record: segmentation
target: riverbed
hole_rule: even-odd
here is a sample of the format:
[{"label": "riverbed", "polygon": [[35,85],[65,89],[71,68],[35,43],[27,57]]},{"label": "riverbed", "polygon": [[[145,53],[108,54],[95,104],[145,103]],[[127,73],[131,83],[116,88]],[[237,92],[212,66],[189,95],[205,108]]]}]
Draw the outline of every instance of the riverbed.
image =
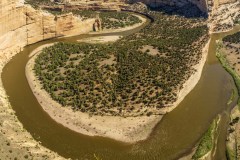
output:
[{"label": "riverbed", "polygon": [[[107,159],[175,159],[189,153],[199,140],[203,134],[208,128],[213,119],[219,114],[224,113],[229,107],[227,103],[231,95],[234,84],[232,77],[226,72],[219,62],[215,55],[216,47],[215,40],[225,35],[223,34],[212,35],[207,61],[204,67],[202,77],[196,86],[185,98],[176,109],[164,116],[162,120],[155,128],[150,137],[146,140],[132,145],[101,137],[91,137],[80,134],[70,130],[52,120],[39,104],[32,92],[25,76],[25,66],[29,59],[29,55],[33,50],[42,45],[60,41],[74,42],[80,39],[89,37],[89,35],[84,35],[73,37],[45,41],[25,47],[23,51],[15,56],[5,67],[2,74],[2,80],[11,104],[17,116],[27,131],[29,131],[36,140],[40,141],[43,145],[52,150],[67,158],[80,159],[93,159],[96,157],[106,160]],[[137,31],[140,28],[130,31],[111,34],[106,34],[100,35],[118,35],[122,36],[130,34]],[[222,159],[221,152],[215,151]],[[223,133],[226,128],[222,128]],[[219,148],[222,150],[222,144]]]}]

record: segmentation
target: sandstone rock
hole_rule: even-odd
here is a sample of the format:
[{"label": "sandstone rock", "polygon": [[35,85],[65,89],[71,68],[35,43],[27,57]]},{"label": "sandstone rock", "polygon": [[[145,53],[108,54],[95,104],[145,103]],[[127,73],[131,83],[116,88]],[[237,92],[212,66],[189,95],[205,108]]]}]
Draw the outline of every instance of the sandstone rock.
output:
[{"label": "sandstone rock", "polygon": [[56,37],[56,25],[55,16],[54,16],[50,14],[45,14],[43,17],[43,39],[47,39],[51,38]]},{"label": "sandstone rock", "polygon": [[[49,13],[44,12],[39,10],[36,10],[30,6],[24,5],[26,6],[21,6],[17,5],[18,1],[10,0],[12,1],[2,0],[0,3],[0,19],[1,24],[0,27],[0,42],[1,40],[0,48],[4,49],[13,45],[17,45],[21,42],[21,46],[25,46],[27,44],[32,44],[45,39],[53,38],[57,36],[65,36],[76,35],[88,32],[92,30],[92,26],[94,22],[94,19],[85,21],[82,21],[71,13],[63,15],[55,16]],[[21,30],[21,32],[18,31]]]}]

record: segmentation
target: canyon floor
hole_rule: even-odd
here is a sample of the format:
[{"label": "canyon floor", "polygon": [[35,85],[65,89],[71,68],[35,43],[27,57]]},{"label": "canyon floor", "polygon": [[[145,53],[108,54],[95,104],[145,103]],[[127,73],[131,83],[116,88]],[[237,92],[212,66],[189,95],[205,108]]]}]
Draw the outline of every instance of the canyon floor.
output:
[{"label": "canyon floor", "polygon": [[[0,85],[0,155],[1,155],[0,159],[64,159],[64,158],[46,148],[34,139],[32,137],[23,127],[17,118],[9,102],[1,80]],[[106,136],[116,139],[128,142],[136,141],[144,139],[148,137],[153,127],[161,120],[161,116],[152,117],[152,118],[147,117],[133,120],[131,118],[127,118],[121,123],[123,124],[130,123],[124,134],[130,135],[130,138],[122,138],[117,131],[114,134],[110,133]],[[80,115],[66,109],[61,110],[55,110],[47,111],[58,121],[60,121],[70,128],[74,128],[73,124],[78,123],[76,120],[59,118],[63,111],[69,116],[75,117],[82,116],[85,122],[81,124],[80,130],[85,129],[79,132],[90,135],[98,135],[99,131],[92,128],[97,127],[92,124],[97,124],[97,120],[104,123],[109,120],[109,117],[98,117],[98,119],[80,114]],[[212,32],[221,32],[230,29],[233,25],[234,18],[239,17],[239,4],[234,3],[232,4],[227,4],[233,9],[228,9],[227,7],[221,6],[219,10],[214,12],[212,19],[217,16],[219,17],[212,26]],[[196,84],[201,76],[202,68],[206,59],[206,54],[203,54],[202,60],[200,62],[195,68],[197,71],[189,80],[184,86],[185,86],[182,93],[176,106]],[[43,101],[48,105],[51,103],[56,103],[51,101],[47,93],[42,92],[38,92],[40,89],[37,80],[33,80],[35,76],[31,75],[33,65],[33,61],[30,60],[27,73],[32,80],[32,87],[35,92],[35,94],[40,94],[50,101]],[[5,50],[4,55],[1,55],[0,68],[1,72],[5,65],[15,54],[19,53],[22,47],[16,47]],[[230,61],[238,73],[240,68],[237,63],[239,63],[238,50],[231,49],[228,55]],[[85,39],[84,42],[91,42],[93,41],[102,43],[116,41],[120,37],[116,37],[98,37],[95,39]],[[121,125],[115,126],[120,123],[116,117],[111,120],[113,126],[118,130],[124,129],[126,126]],[[105,136],[110,129],[105,127],[101,132],[100,136]],[[142,129],[143,126],[148,132],[136,136],[137,132]],[[237,136],[239,136],[239,123],[236,127],[237,132]],[[207,45],[203,53],[207,53]],[[42,48],[39,48],[36,52],[40,52]],[[38,86],[37,91],[33,88]],[[227,17],[222,14],[226,12]],[[134,128],[138,124],[138,129]],[[239,48],[238,43],[235,47]],[[237,115],[240,114],[235,110]],[[209,22],[210,26],[213,22]],[[77,130],[76,127],[72,130]],[[231,17],[232,13],[235,15]],[[40,97],[40,104],[42,101]],[[123,31],[122,29],[117,31]],[[133,128],[129,128],[130,125]]]}]

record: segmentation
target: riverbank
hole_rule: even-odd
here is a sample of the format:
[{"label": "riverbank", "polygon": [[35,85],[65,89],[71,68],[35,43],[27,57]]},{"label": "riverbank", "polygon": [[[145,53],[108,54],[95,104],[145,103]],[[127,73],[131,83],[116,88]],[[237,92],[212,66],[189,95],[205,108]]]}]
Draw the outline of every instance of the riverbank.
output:
[{"label": "riverbank", "polygon": [[192,159],[200,159],[198,160],[212,159],[212,154],[214,154],[216,147],[215,147],[217,143],[217,136],[218,136],[217,132],[220,120],[221,120],[221,116],[219,115],[217,115],[217,116],[213,121],[208,129],[201,139],[197,147],[196,151],[192,157]]},{"label": "riverbank", "polygon": [[[141,116],[137,117],[131,117],[109,116],[89,116],[89,114],[80,112],[79,111],[75,112],[70,107],[63,107],[58,103],[52,100],[49,94],[44,90],[43,90],[41,85],[33,71],[35,60],[40,53],[40,51],[29,60],[26,66],[26,76],[29,84],[35,96],[45,111],[49,114],[52,119],[70,129],[83,134],[91,136],[99,136],[111,138],[116,140],[125,142],[129,143],[133,143],[139,141],[144,140],[148,138],[153,129],[160,120],[162,119],[163,115]],[[201,59],[198,64],[194,66],[196,70],[184,84],[183,89],[179,91],[178,99],[172,107],[164,108],[161,110],[164,115],[174,109],[195,86],[199,80],[201,76],[202,70],[206,60],[208,51],[209,41],[202,50],[203,54]],[[36,53],[36,50],[31,53],[31,56],[34,52]]]},{"label": "riverbank", "polygon": [[[1,104],[0,111],[0,153],[1,157],[0,159],[25,159],[29,158],[30,159],[43,159],[41,158],[50,159],[59,159],[57,160],[64,159],[64,158],[60,156],[56,153],[42,146],[41,143],[33,139],[31,135],[25,130],[15,115],[15,113],[10,104],[2,83],[2,78],[0,81],[0,106]],[[2,70],[5,65],[10,61],[12,57],[21,51],[21,47],[13,47],[15,48],[10,48],[7,50],[5,50],[4,54],[1,54],[0,59],[0,73],[2,73]]]},{"label": "riverbank", "polygon": [[181,102],[191,91],[196,85],[197,84],[201,77],[202,71],[207,58],[208,52],[210,41],[210,39],[204,47],[203,46],[202,52],[202,56],[198,63],[198,64],[192,67],[196,70],[195,71],[183,85],[183,88],[179,91],[176,102],[173,103],[170,107],[166,107],[162,109],[163,113],[167,113],[171,111],[178,106]]},{"label": "riverbank", "polygon": [[[240,44],[238,43],[236,38],[234,43],[227,40],[225,41],[219,41],[218,44],[217,52],[217,56],[225,69],[229,72],[233,78],[237,87],[238,91],[238,95],[240,91],[240,79],[239,75],[240,75],[239,67],[239,63],[238,53],[239,55],[238,49]],[[238,98],[238,103],[231,111],[230,115],[231,121],[229,124],[226,145],[227,150],[226,151],[227,158],[230,160],[237,159],[240,157],[239,147],[240,141],[240,126],[239,119],[240,115],[239,106],[239,100]],[[232,36],[227,36],[230,37]]]},{"label": "riverbank", "polygon": [[95,35],[100,34],[113,33],[122,32],[135,29],[141,26],[147,22],[147,19],[142,16],[136,14],[132,14],[137,17],[141,20],[141,23],[134,24],[134,25],[122,28],[116,29],[107,29],[95,32],[91,32],[88,34],[92,35],[90,34]]},{"label": "riverbank", "polygon": [[29,84],[36,98],[43,108],[49,115],[52,119],[70,129],[83,134],[91,136],[99,136],[106,137],[125,142],[131,143],[146,139],[149,135],[156,124],[161,120],[162,116],[155,116],[147,117],[149,116],[135,117],[129,117],[123,118],[125,117],[107,116],[89,116],[89,114],[80,112],[81,111],[74,112],[69,105],[69,107],[63,107],[58,103],[52,100],[49,94],[44,90],[43,90],[41,85],[39,81],[35,75],[33,70],[36,59],[39,53],[32,57],[29,61],[26,66],[26,76]]},{"label": "riverbank", "polygon": [[230,125],[229,126],[227,139],[226,143],[227,151],[226,151],[228,159],[231,160],[238,159],[239,155],[238,147],[240,140],[239,142],[239,137],[240,123],[238,122],[239,120],[240,114],[239,107],[237,104],[232,110],[230,115],[231,119]]},{"label": "riverbank", "polygon": [[184,156],[179,159],[180,160],[187,160],[191,159],[198,160],[211,160],[216,151],[216,149],[218,133],[219,124],[221,120],[221,116],[220,115],[216,115],[218,116],[213,120],[208,129],[204,134],[202,137],[192,150],[191,152]]}]

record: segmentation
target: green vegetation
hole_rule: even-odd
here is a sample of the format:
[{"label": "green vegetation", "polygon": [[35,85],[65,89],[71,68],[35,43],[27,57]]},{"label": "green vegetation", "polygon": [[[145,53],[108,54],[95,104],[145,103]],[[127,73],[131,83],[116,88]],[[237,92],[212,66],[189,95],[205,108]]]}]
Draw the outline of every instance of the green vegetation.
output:
[{"label": "green vegetation", "polygon": [[236,85],[238,90],[238,94],[240,94],[240,78],[238,74],[236,72],[229,64],[226,58],[220,50],[222,47],[222,42],[219,42],[217,48],[216,56],[217,56],[222,65],[232,76]]},{"label": "green vegetation", "polygon": [[240,43],[240,32],[238,32],[232,35],[229,35],[223,38],[223,42],[228,43]]},{"label": "green vegetation", "polygon": [[[151,12],[151,15],[156,21],[139,32],[123,38],[115,43],[104,45],[100,44],[96,45],[88,44],[58,43],[51,47],[44,49],[41,54],[37,57],[34,69],[45,90],[57,101],[64,106],[70,106],[75,110],[97,115],[109,115],[132,116],[161,114],[160,109],[171,105],[176,101],[179,90],[182,89],[184,83],[196,70],[192,67],[199,62],[202,54],[202,49],[208,39],[208,30],[204,19],[189,19],[177,16],[171,16],[163,14],[159,12]],[[152,54],[149,46],[155,50],[158,54]]]},{"label": "green vegetation", "polygon": [[238,158],[236,156],[236,152],[232,150],[228,147],[226,149],[226,154],[227,160],[235,160]]},{"label": "green vegetation", "polygon": [[25,0],[25,3],[29,4],[33,7],[35,8],[39,8],[40,5],[49,5],[50,6],[55,4],[49,0]]},{"label": "green vegetation", "polygon": [[218,118],[214,119],[206,133],[205,133],[201,139],[196,151],[192,158],[192,159],[196,160],[201,158],[208,153],[213,149],[214,141],[214,135],[217,129],[217,128],[219,117],[216,117]]},{"label": "green vegetation", "polygon": [[[217,56],[225,69],[230,73],[233,78],[235,83],[237,87],[238,92],[236,94],[238,93],[239,96],[240,92],[240,77],[237,73],[233,66],[230,65],[226,56],[223,56],[227,54],[225,54],[222,49],[224,48],[227,49],[233,49],[233,47],[236,53],[239,54],[238,50],[239,49],[232,46],[232,44],[239,44],[240,42],[240,32],[224,37],[223,40],[218,43],[217,50]],[[235,149],[231,149],[228,145],[226,151],[226,155],[228,160],[233,160],[237,159],[237,144],[238,143],[234,142],[236,146],[235,145]],[[234,126],[239,121],[239,117],[234,117],[229,124],[230,126]],[[229,131],[228,129],[229,134],[230,134],[235,131],[235,127],[230,127]],[[240,98],[238,98],[238,110],[240,110]]]},{"label": "green vegetation", "polygon": [[99,16],[99,17],[102,21],[102,27],[106,29],[112,29],[123,28],[129,26],[131,26],[135,24],[143,22],[139,19],[139,18],[130,13],[124,12],[99,12],[88,10],[83,10],[81,11],[73,11],[73,13],[81,16],[85,19],[90,18],[96,18],[98,14]]},{"label": "green vegetation", "polygon": [[[100,11],[84,10],[74,10],[76,11],[71,11],[74,15],[78,15],[82,17],[83,20],[91,18],[96,18],[98,15],[102,22],[102,28],[105,29],[114,29],[123,28],[129,26],[131,26],[135,24],[143,22],[138,18],[131,13],[125,12],[120,12],[110,11],[106,12]],[[56,15],[66,13],[68,12],[63,12],[59,11],[47,10],[51,13]]]},{"label": "green vegetation", "polygon": [[[216,55],[224,68],[226,69],[228,73],[230,73],[233,78],[236,85],[238,91],[238,95],[240,95],[240,77],[236,72],[229,64],[225,56],[221,53],[220,49],[222,48],[222,42],[219,42],[218,45],[217,51]],[[238,100],[238,105],[240,111],[240,97]]]},{"label": "green vegetation", "polygon": [[237,96],[237,90],[236,89],[232,89],[231,97],[230,98],[227,103],[227,105],[229,105],[234,101],[232,100],[236,97],[234,96]]}]

